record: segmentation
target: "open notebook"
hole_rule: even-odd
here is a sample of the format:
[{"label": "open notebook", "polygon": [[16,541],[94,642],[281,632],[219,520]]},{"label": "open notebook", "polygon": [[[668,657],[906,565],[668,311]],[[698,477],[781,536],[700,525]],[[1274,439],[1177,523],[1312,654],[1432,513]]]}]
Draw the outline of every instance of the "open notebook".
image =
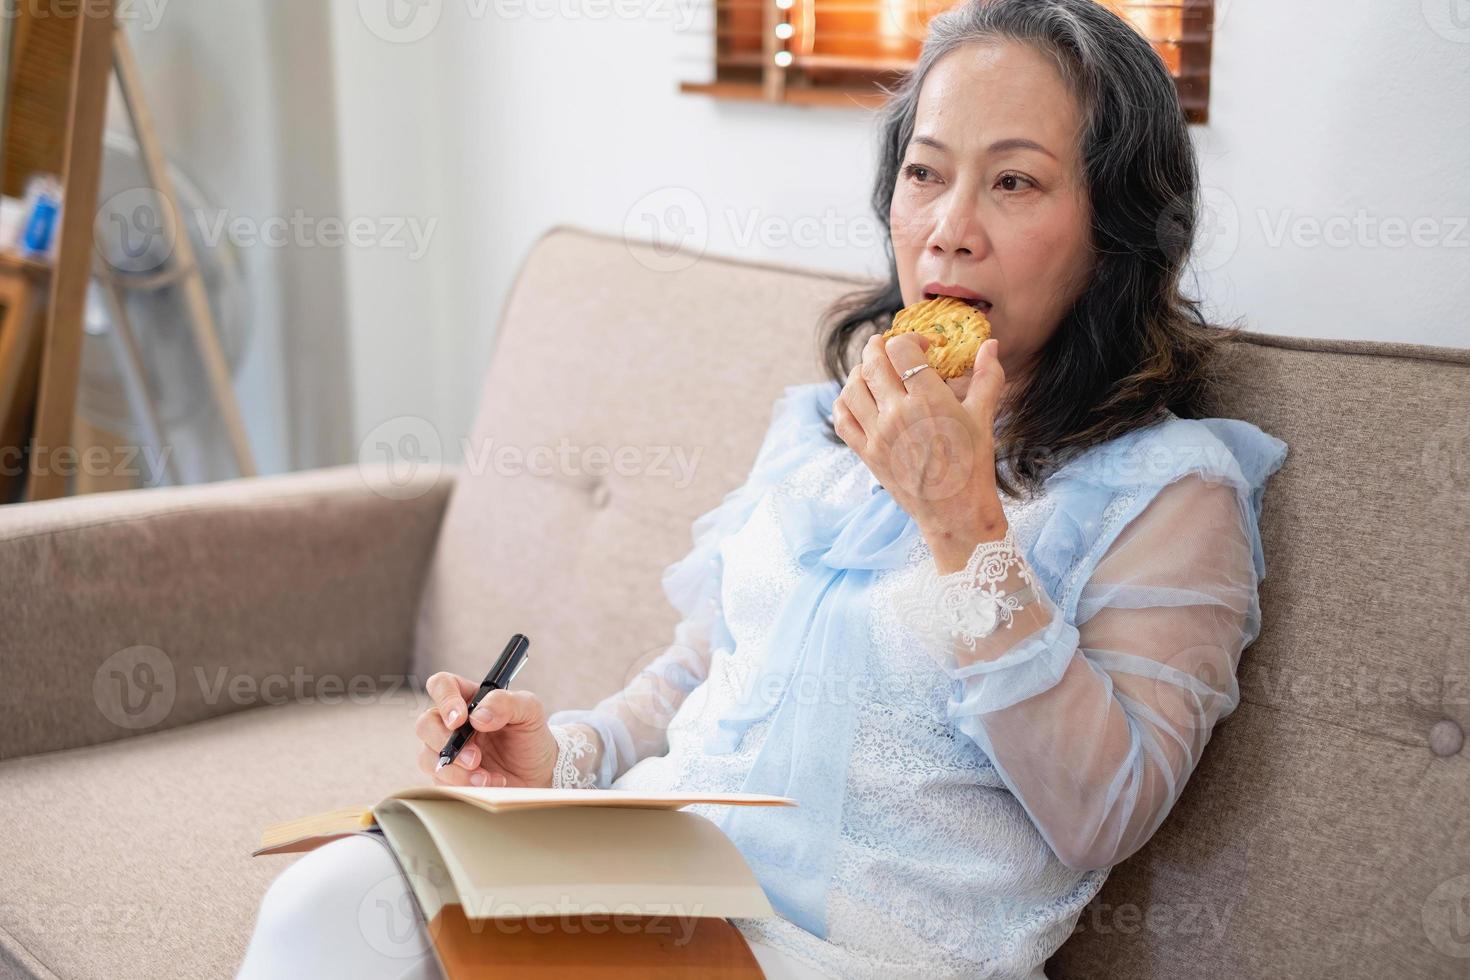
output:
[{"label": "open notebook", "polygon": [[[448,977],[563,976],[591,968],[590,977],[621,963],[658,975],[760,976],[752,955],[727,917],[769,917],[774,911],[738,849],[711,820],[681,809],[690,804],[791,806],[791,798],[753,794],[635,793],[625,791],[425,786],[398,791],[371,808],[348,808],[268,826],[255,856],[302,852],[351,834],[381,835],[403,872]],[[644,929],[580,929],[578,925],[613,915],[644,924]],[[559,931],[552,944],[545,931],[517,928],[518,922],[538,922]]]}]

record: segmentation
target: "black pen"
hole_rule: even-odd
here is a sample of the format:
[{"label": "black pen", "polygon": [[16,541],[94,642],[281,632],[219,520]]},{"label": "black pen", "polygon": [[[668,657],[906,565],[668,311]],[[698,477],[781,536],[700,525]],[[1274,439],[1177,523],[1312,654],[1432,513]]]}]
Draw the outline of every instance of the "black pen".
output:
[{"label": "black pen", "polygon": [[436,771],[452,763],[475,730],[467,718],[491,691],[507,687],[526,660],[529,639],[524,634],[516,633],[511,638],[500,656],[485,677],[477,692],[469,702],[465,722],[453,732],[439,755]]}]

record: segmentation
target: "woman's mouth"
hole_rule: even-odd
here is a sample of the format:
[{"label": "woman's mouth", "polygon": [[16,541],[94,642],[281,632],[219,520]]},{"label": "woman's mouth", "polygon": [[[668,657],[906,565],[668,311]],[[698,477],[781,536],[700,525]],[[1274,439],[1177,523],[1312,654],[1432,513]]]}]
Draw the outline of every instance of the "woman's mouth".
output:
[{"label": "woman's mouth", "polygon": [[[981,298],[974,298],[959,296],[953,298],[955,298],[975,308],[981,312],[987,314],[992,310],[993,304]],[[924,293],[924,300],[931,300],[946,294],[928,292]]]}]

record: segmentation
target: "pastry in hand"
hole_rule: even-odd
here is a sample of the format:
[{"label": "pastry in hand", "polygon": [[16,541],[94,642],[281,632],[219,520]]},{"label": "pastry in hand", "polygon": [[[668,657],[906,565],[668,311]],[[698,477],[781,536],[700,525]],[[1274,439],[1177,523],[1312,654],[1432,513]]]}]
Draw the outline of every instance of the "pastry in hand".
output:
[{"label": "pastry in hand", "polygon": [[956,378],[972,368],[980,345],[991,336],[991,324],[980,310],[960,299],[950,296],[939,296],[906,307],[894,315],[891,328],[882,335],[883,340],[902,333],[920,332],[932,341],[926,352],[928,363],[946,380]]}]

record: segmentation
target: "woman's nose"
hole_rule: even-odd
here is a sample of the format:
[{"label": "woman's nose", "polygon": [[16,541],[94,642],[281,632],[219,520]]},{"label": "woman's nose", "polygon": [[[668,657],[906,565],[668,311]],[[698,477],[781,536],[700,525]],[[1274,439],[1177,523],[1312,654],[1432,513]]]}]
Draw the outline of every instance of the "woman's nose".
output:
[{"label": "woman's nose", "polygon": [[942,213],[931,234],[928,245],[931,252],[937,255],[949,253],[967,256],[981,256],[988,247],[983,227],[969,207],[949,207]]}]

